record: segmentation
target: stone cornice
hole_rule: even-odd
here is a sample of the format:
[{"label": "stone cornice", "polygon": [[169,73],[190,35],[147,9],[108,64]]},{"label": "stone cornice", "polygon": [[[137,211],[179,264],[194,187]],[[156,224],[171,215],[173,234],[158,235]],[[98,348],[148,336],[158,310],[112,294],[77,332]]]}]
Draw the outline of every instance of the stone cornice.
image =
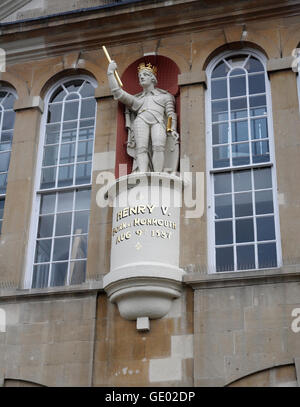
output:
[{"label": "stone cornice", "polygon": [[5,0],[1,2],[0,7],[0,21],[2,20],[14,12],[30,2],[32,0]]},{"label": "stone cornice", "polygon": [[281,18],[300,14],[300,0],[272,1],[226,2],[226,5],[214,6],[208,6],[204,0],[175,0],[171,2],[154,1],[129,5],[123,5],[98,11],[91,11],[82,13],[74,13],[67,15],[6,25],[0,25],[1,34],[0,39],[0,46],[6,50],[8,62],[13,63],[46,57],[60,55],[66,52],[96,49],[102,44],[110,46],[133,42],[140,38],[154,39],[165,34],[170,35],[185,32],[221,28],[229,24],[242,24],[249,21],[270,18]]},{"label": "stone cornice", "polygon": [[193,273],[189,273],[184,276],[183,280],[185,284],[192,286],[193,289],[208,289],[213,288],[236,287],[260,284],[273,284],[295,282],[300,282],[300,265],[295,265],[291,266],[287,266],[277,269],[260,270],[240,272],[212,273],[214,274]]}]

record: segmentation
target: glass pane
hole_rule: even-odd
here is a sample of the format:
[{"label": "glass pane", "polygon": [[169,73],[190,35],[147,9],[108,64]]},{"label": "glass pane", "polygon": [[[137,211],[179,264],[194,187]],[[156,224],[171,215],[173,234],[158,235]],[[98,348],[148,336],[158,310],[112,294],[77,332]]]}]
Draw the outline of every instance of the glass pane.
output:
[{"label": "glass pane", "polygon": [[216,268],[217,272],[227,271],[231,271],[234,270],[233,249],[233,247],[226,247],[224,248],[216,248]]},{"label": "glass pane", "polygon": [[46,168],[42,169],[41,185],[41,189],[44,189],[51,188],[55,187],[56,169],[56,167],[51,167],[53,168]]},{"label": "glass pane", "polygon": [[264,71],[264,68],[262,64],[259,60],[252,56],[248,61],[245,67],[248,71],[249,73],[256,72]]},{"label": "glass pane", "polygon": [[271,169],[269,168],[265,168],[263,169],[255,169],[254,172],[254,181],[255,189],[263,189],[272,188],[272,182],[271,173]]},{"label": "glass pane", "polygon": [[218,222],[215,222],[215,239],[216,245],[218,245],[229,244],[233,242],[232,221],[222,221]]},{"label": "glass pane", "polygon": [[223,173],[221,174],[215,174],[214,177],[214,186],[215,194],[223,193],[227,193],[231,192],[231,173]]},{"label": "glass pane", "polygon": [[218,219],[227,218],[231,218],[232,216],[232,196],[230,195],[221,196],[223,195],[219,196],[215,196],[215,218]]},{"label": "glass pane", "polygon": [[63,213],[61,214],[57,214],[56,221],[56,223],[55,236],[59,236],[70,235],[71,231],[72,213]]},{"label": "glass pane", "polygon": [[73,192],[60,192],[58,195],[58,199],[57,212],[61,212],[72,211],[73,207]]},{"label": "glass pane", "polygon": [[75,154],[75,143],[70,143],[66,144],[62,144],[61,146],[60,157],[60,164],[63,164],[70,163],[74,162]]},{"label": "glass pane", "polygon": [[63,126],[62,138],[62,142],[67,142],[74,141],[76,140],[77,128],[77,121],[75,121],[68,123],[64,123]]},{"label": "glass pane", "polygon": [[268,138],[267,119],[265,118],[261,118],[259,119],[252,119],[251,122],[251,138],[254,139],[259,139]]},{"label": "glass pane", "polygon": [[81,190],[76,192],[75,210],[90,209],[91,194],[91,190],[90,189],[88,190]]},{"label": "glass pane", "polygon": [[47,195],[43,195],[41,199],[41,214],[43,214],[54,213],[55,209],[55,199],[56,195],[54,194],[51,194]]},{"label": "glass pane", "polygon": [[13,136],[13,132],[11,131],[2,131],[1,136],[1,141],[2,143],[7,142],[12,143]]},{"label": "glass pane", "polygon": [[89,211],[83,211],[81,212],[75,212],[74,219],[73,234],[81,234],[86,233],[88,232],[89,216]]},{"label": "glass pane", "polygon": [[241,96],[246,94],[246,77],[244,76],[240,76],[242,77],[231,77],[230,80],[230,97],[232,97]]},{"label": "glass pane", "polygon": [[79,102],[68,102],[66,103],[65,104],[64,117],[64,121],[70,120],[74,120],[78,118],[79,104]]},{"label": "glass pane", "polygon": [[63,262],[65,263],[54,263],[52,264],[51,277],[50,285],[51,287],[56,286],[61,286],[66,284],[67,275],[68,267],[68,262]]},{"label": "glass pane", "polygon": [[225,79],[221,79],[223,80],[213,80],[211,83],[211,91],[212,99],[223,99],[227,98],[227,80]]},{"label": "glass pane", "polygon": [[235,194],[235,217],[251,216],[253,215],[252,198],[252,193],[238,193],[240,194]]},{"label": "glass pane", "polygon": [[276,243],[271,243],[267,244],[259,244],[258,247],[258,256],[259,268],[277,267],[277,260]]},{"label": "glass pane", "polygon": [[259,142],[253,142],[252,145],[252,155],[253,163],[266,162],[270,161],[269,144],[269,142],[267,141],[263,141]]},{"label": "glass pane", "polygon": [[83,100],[81,106],[81,116],[82,120],[83,118],[94,117],[95,115],[95,111],[96,103],[95,99],[90,99],[88,100]]},{"label": "glass pane", "polygon": [[80,96],[79,95],[75,93],[70,93],[72,94],[69,94],[65,100],[68,101],[75,100],[79,100],[80,98]]},{"label": "glass pane", "polygon": [[11,93],[9,93],[3,102],[4,103],[2,103],[5,110],[12,109],[13,109],[15,100],[16,100],[15,96]]},{"label": "glass pane", "polygon": [[250,100],[249,98],[250,104],[250,115],[252,116],[265,115],[267,114],[266,103],[266,96],[264,95],[260,95],[262,96],[250,96]]},{"label": "glass pane", "polygon": [[232,135],[232,142],[244,141],[248,140],[248,122],[246,121],[240,121],[238,122],[233,122],[231,123]]},{"label": "glass pane", "polygon": [[2,126],[2,130],[10,130],[14,128],[15,114],[15,112],[13,111],[8,111],[4,113],[3,123]]},{"label": "glass pane", "polygon": [[60,102],[59,104],[49,105],[48,110],[48,116],[47,123],[54,123],[59,122],[61,121],[62,109],[62,105]]},{"label": "glass pane", "polygon": [[247,117],[247,99],[245,98],[239,98],[237,99],[232,99],[230,100],[231,112],[231,119],[237,119]]},{"label": "glass pane", "polygon": [[273,213],[274,210],[273,205],[273,201],[272,190],[268,190],[266,191],[261,191],[255,192],[255,194],[256,214],[262,214]]},{"label": "glass pane", "polygon": [[249,143],[243,143],[239,144],[236,144],[232,145],[232,161],[233,165],[242,165],[249,164],[250,160],[249,155]]},{"label": "glass pane", "polygon": [[273,215],[268,217],[259,217],[256,219],[257,225],[257,240],[259,241],[270,240],[274,240],[275,238],[275,230],[274,219]]},{"label": "glass pane", "polygon": [[82,235],[84,236],[77,236],[73,237],[72,241],[71,254],[71,258],[74,259],[82,259],[87,258],[87,235]]},{"label": "glass pane", "polygon": [[85,164],[78,164],[76,167],[76,184],[88,184],[90,183],[91,173],[91,164],[89,163]]},{"label": "glass pane", "polygon": [[249,94],[265,93],[265,77],[264,72],[263,74],[253,75],[249,76]]},{"label": "glass pane", "polygon": [[236,68],[232,70],[230,74],[230,76],[236,76],[245,75],[245,71],[243,69],[239,68]]},{"label": "glass pane", "polygon": [[94,117],[93,119],[88,119],[80,120],[80,129],[83,128],[90,127],[94,127],[95,121]]},{"label": "glass pane", "polygon": [[56,90],[54,91],[51,97],[50,102],[61,102],[64,98],[66,94],[66,93],[61,86]]},{"label": "glass pane", "polygon": [[84,81],[79,79],[80,80],[73,80],[65,84],[64,85],[66,89],[67,89],[69,93],[76,92],[78,92],[82,85]]},{"label": "glass pane", "polygon": [[90,141],[86,142],[80,142],[78,143],[77,160],[78,162],[83,161],[91,161],[92,159],[93,145],[93,141]]},{"label": "glass pane", "polygon": [[71,279],[70,284],[74,285],[83,283],[85,281],[86,271],[86,261],[78,261],[76,262],[71,262],[70,265],[70,273]]},{"label": "glass pane", "polygon": [[222,123],[218,124],[213,124],[212,127],[212,132],[213,144],[224,144],[228,143],[228,123]]},{"label": "glass pane", "polygon": [[227,74],[229,69],[228,68],[226,64],[222,61],[217,64],[217,65],[214,69],[212,74],[212,78],[214,78],[225,77]]},{"label": "glass pane", "polygon": [[0,172],[7,172],[9,167],[10,157],[10,151],[8,152],[1,152],[0,155]]},{"label": "glass pane", "polygon": [[252,245],[249,245],[245,246],[237,246],[237,266],[238,270],[242,270],[251,269],[255,268],[255,257],[254,246]]},{"label": "glass pane", "polygon": [[3,219],[4,212],[5,198],[3,199],[4,198],[0,199],[0,219]]},{"label": "glass pane", "polygon": [[81,140],[90,139],[94,137],[94,127],[90,128],[81,128],[79,131],[79,140]]},{"label": "glass pane", "polygon": [[2,194],[6,193],[7,177],[7,173],[3,174],[0,174],[0,193]]},{"label": "glass pane", "polygon": [[70,238],[56,238],[54,241],[54,245],[53,260],[56,261],[63,260],[67,260],[69,257],[69,252]]},{"label": "glass pane", "polygon": [[80,95],[81,93],[82,97],[89,97],[94,96],[95,92],[95,88],[90,84],[91,83],[85,82],[83,86],[82,86],[80,90]]},{"label": "glass pane", "polygon": [[9,150],[10,152],[12,144],[11,142],[6,142],[8,143],[0,143],[0,151],[7,151]]},{"label": "glass pane", "polygon": [[229,154],[229,146],[223,146],[219,147],[214,147],[213,150],[213,166],[214,168],[218,168],[225,167],[230,165]]},{"label": "glass pane", "polygon": [[49,262],[50,260],[51,250],[51,246],[52,240],[50,239],[45,239],[47,240],[43,240],[37,241],[36,247],[35,260],[36,263]]},{"label": "glass pane", "polygon": [[230,56],[226,58],[226,59],[232,67],[239,67],[243,65],[247,56],[248,55],[237,55],[235,56]]},{"label": "glass pane", "polygon": [[44,265],[40,265],[34,266],[33,273],[32,288],[43,288],[48,286],[49,266],[51,265],[47,264],[42,264]]},{"label": "glass pane", "polygon": [[43,166],[52,166],[57,164],[58,146],[59,145],[54,145],[56,146],[48,146],[44,147],[44,153],[43,162]]},{"label": "glass pane", "polygon": [[59,142],[60,125],[47,125],[46,130],[46,139],[45,144],[55,144]]},{"label": "glass pane", "polygon": [[251,219],[240,219],[236,220],[236,242],[239,243],[245,242],[249,242],[254,240],[254,233],[253,218],[249,218]]},{"label": "glass pane", "polygon": [[38,233],[38,238],[52,237],[53,231],[53,227],[54,215],[50,215],[48,216],[40,216],[39,220]]},{"label": "glass pane", "polygon": [[73,183],[73,179],[74,165],[69,165],[71,166],[65,166],[59,167],[58,182],[58,187],[66,186],[74,184]]},{"label": "glass pane", "polygon": [[228,120],[228,100],[224,101],[212,102],[212,121],[215,122]]}]

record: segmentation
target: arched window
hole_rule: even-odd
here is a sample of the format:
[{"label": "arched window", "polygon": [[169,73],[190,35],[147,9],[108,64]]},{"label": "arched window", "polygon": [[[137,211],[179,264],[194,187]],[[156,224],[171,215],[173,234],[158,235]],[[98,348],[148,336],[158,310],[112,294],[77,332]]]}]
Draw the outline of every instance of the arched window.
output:
[{"label": "arched window", "polygon": [[14,103],[16,99],[16,94],[12,89],[8,88],[0,87],[0,233],[1,233],[5,201],[7,182],[8,169],[9,167],[11,151],[13,135],[15,119],[15,113],[13,109]]},{"label": "arched window", "polygon": [[209,258],[213,270],[220,272],[277,267],[280,261],[279,227],[276,194],[276,181],[272,126],[272,120],[269,85],[263,56],[255,52],[228,53],[211,62],[207,70],[208,81],[207,100],[207,129],[208,207]]},{"label": "arched window", "polygon": [[42,128],[42,136],[37,178],[36,206],[38,214],[35,224],[35,249],[32,255],[32,288],[38,288],[82,283],[85,279],[90,201],[92,163],[94,144],[96,104],[94,96],[95,82],[86,77],[80,77],[75,79],[68,79],[60,82],[48,95]]}]

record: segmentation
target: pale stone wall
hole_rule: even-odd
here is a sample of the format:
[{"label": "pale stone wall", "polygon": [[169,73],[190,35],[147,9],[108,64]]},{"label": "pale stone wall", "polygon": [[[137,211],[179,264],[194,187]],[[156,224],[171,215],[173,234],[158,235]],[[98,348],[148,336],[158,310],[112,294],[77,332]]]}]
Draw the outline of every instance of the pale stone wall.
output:
[{"label": "pale stone wall", "polygon": [[[196,386],[223,386],[260,371],[283,365],[294,364],[300,355],[299,334],[292,330],[292,323],[295,318],[292,315],[292,310],[300,307],[300,280],[299,269],[295,268],[275,272],[271,270],[254,274],[250,272],[239,273],[224,273],[210,276],[198,275],[198,279],[193,275],[185,277],[187,282],[192,284],[195,290],[194,327],[194,370]],[[287,382],[293,381],[289,373],[281,379]],[[239,382],[251,385],[253,379]],[[265,381],[267,376],[265,376],[261,385],[270,386]],[[292,375],[295,379],[295,368]]]},{"label": "pale stone wall", "polygon": [[6,332],[0,332],[0,384],[4,381],[6,386],[22,385],[22,382],[31,382],[38,385],[49,386],[91,386],[92,372],[96,303],[96,298],[95,294],[72,293],[67,295],[47,295],[43,294],[34,298],[17,295],[0,301],[0,308],[6,311]]},{"label": "pale stone wall", "polygon": [[93,386],[193,386],[193,294],[191,289],[185,289],[181,297],[173,301],[171,310],[163,319],[151,320],[151,327],[150,332],[137,332],[136,327],[136,321],[128,321],[120,317],[116,305],[109,303],[106,296],[102,295],[98,296],[98,305],[93,382]]}]

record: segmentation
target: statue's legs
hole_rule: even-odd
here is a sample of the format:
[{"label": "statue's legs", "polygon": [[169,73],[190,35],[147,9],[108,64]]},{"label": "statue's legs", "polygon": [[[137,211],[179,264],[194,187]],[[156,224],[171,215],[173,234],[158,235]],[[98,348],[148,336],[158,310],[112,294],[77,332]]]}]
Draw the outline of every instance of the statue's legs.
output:
[{"label": "statue's legs", "polygon": [[164,160],[166,140],[167,135],[166,134],[166,130],[162,124],[161,123],[157,123],[151,126],[151,135],[153,155],[152,157],[153,167],[155,172],[162,172],[164,168]]},{"label": "statue's legs", "polygon": [[149,171],[149,146],[150,130],[150,126],[141,119],[137,117],[134,121],[134,131],[136,146],[136,158],[139,172],[145,172]]}]

